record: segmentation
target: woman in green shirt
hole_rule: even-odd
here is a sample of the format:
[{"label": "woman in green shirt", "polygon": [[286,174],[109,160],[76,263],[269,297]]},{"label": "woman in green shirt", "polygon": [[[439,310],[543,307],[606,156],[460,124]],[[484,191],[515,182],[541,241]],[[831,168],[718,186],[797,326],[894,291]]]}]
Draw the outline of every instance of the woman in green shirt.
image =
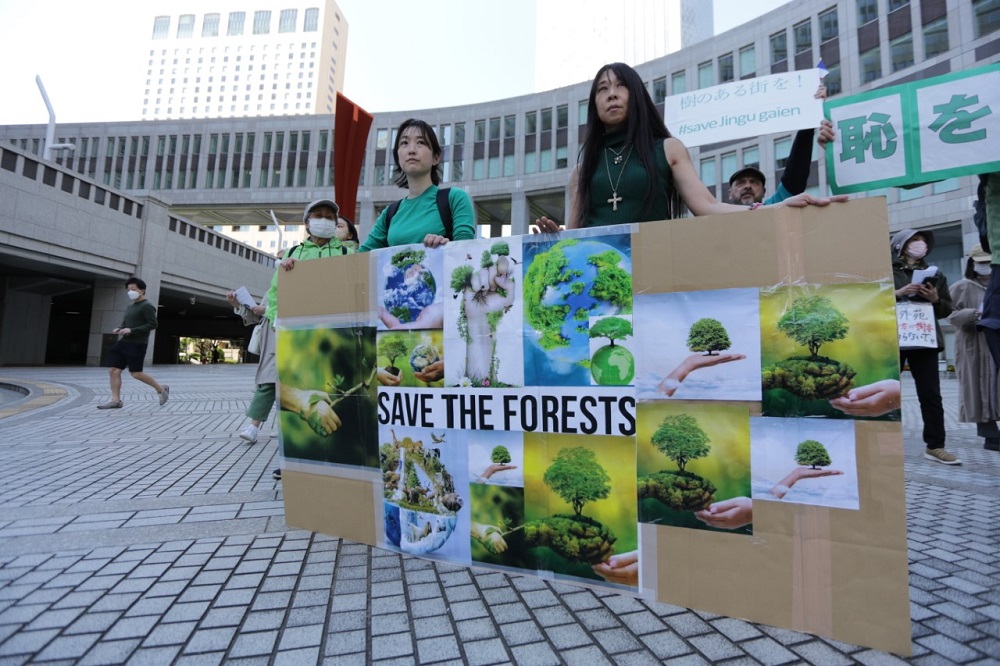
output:
[{"label": "woman in green shirt", "polygon": [[[359,251],[362,252],[399,245],[422,243],[429,247],[436,247],[447,243],[449,239],[445,224],[441,217],[437,202],[438,186],[441,180],[439,167],[442,150],[432,127],[423,120],[409,119],[402,123],[397,131],[393,154],[396,170],[395,182],[400,187],[408,190],[408,195],[400,202],[391,219],[391,224],[385,221],[391,206],[383,210]],[[450,187],[448,201],[452,216],[451,240],[466,240],[475,238],[475,218],[471,198],[462,190]]]},{"label": "woman in green shirt", "polygon": [[[685,146],[669,133],[639,75],[633,68],[622,63],[612,63],[601,68],[593,81],[588,104],[587,121],[580,159],[570,176],[570,206],[566,227],[573,228],[600,226],[668,219],[682,216],[686,206],[695,216],[752,210],[763,206],[759,203],[746,206],[718,202],[700,180]],[[846,200],[847,196],[815,197],[803,193],[775,205],[795,206],[820,205]],[[557,231],[560,225],[543,216],[535,222],[539,230],[546,233]]]}]

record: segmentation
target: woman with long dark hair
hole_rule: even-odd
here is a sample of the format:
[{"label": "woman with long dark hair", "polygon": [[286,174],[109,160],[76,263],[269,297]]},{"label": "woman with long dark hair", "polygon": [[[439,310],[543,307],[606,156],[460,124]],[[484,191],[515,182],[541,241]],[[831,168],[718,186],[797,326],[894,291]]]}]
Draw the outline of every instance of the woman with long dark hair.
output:
[{"label": "woman with long dark hair", "polygon": [[[763,206],[759,203],[748,206],[727,204],[717,201],[700,180],[685,146],[668,131],[637,72],[624,63],[612,63],[601,68],[593,81],[589,98],[585,133],[579,161],[570,178],[570,210],[566,220],[568,229],[667,219],[683,216],[685,207],[696,215],[716,214],[752,210]],[[845,200],[847,196],[821,197],[801,194],[774,205],[798,206],[819,205]],[[536,223],[541,232],[553,232],[559,229],[558,223],[542,216]]]}]

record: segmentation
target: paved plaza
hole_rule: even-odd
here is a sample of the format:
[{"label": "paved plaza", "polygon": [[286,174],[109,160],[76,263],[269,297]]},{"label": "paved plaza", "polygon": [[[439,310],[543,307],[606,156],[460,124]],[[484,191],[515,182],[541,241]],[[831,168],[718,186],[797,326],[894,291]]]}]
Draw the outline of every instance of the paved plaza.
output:
[{"label": "paved plaza", "polygon": [[159,408],[154,391],[125,376],[123,410],[95,410],[108,396],[107,371],[99,368],[0,368],[0,383],[30,388],[28,396],[0,398],[0,552],[0,663],[149,664],[554,664],[893,664],[1000,663],[1000,453],[984,451],[972,425],[957,423],[956,381],[943,381],[950,448],[965,464],[953,468],[923,459],[918,405],[908,375],[903,386],[913,658],[903,658],[814,636],[601,591],[422,560],[288,527],[284,521],[281,484],[270,477],[278,462],[273,421],[264,425],[259,443],[250,447],[235,437],[252,390],[254,366],[212,366],[153,366],[149,372],[172,389],[169,404]]}]

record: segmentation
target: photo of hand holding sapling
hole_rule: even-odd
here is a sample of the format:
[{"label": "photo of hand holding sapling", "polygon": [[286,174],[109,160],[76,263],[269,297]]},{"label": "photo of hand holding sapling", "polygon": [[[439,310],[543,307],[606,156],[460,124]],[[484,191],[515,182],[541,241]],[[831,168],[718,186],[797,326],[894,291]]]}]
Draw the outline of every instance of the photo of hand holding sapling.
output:
[{"label": "photo of hand holding sapling", "polygon": [[749,410],[745,405],[699,402],[641,402],[637,411],[637,492],[640,522],[706,529],[711,528],[752,533],[752,504],[750,500],[750,447]]},{"label": "photo of hand holding sapling", "polygon": [[881,417],[887,420],[898,419],[898,413],[889,411],[900,404],[892,399],[893,387],[898,388],[898,359],[894,299],[891,288],[878,283],[783,287],[760,290],[761,318],[763,413],[768,416],[824,416],[838,418]]},{"label": "photo of hand holding sapling", "polygon": [[710,291],[639,295],[635,297],[636,321],[643,322],[637,328],[635,346],[639,369],[636,379],[637,397],[641,399],[733,400],[760,401],[759,363],[760,351],[758,289],[726,289]]},{"label": "photo of hand holding sapling", "polygon": [[381,331],[377,333],[378,373],[379,383],[384,386],[396,386],[420,388],[435,387],[442,387],[445,370],[444,356],[442,352],[444,345],[444,338],[441,330],[405,330],[401,331]]},{"label": "photo of hand holding sapling", "polygon": [[634,438],[626,437],[553,435],[524,433],[525,474],[525,510],[524,541],[527,548],[526,557],[529,567],[552,572],[558,577],[570,577],[598,581],[604,580],[592,566],[607,561],[616,553],[633,551],[638,547],[635,494]]},{"label": "photo of hand holding sapling", "polygon": [[815,505],[855,510],[860,509],[854,425],[853,421],[805,418],[781,418],[762,417],[751,419],[753,482],[753,499]]}]

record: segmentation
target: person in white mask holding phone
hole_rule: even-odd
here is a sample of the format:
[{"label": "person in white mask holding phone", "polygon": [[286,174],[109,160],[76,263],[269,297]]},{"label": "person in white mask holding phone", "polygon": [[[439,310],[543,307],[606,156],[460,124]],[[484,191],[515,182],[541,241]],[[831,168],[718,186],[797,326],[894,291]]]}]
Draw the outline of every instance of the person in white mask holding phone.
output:
[{"label": "person in white mask holding phone", "polygon": [[947,319],[956,329],[955,342],[955,365],[959,387],[959,422],[976,423],[977,435],[983,438],[985,450],[1000,451],[1000,431],[996,422],[1000,419],[997,402],[997,376],[992,358],[982,332],[977,329],[977,324],[981,318],[983,301],[991,276],[991,254],[984,251],[978,243],[972,249],[966,263],[964,278],[953,285],[950,291],[955,310]]},{"label": "person in white mask holding phone", "polygon": [[937,348],[900,348],[900,370],[908,366],[915,383],[923,421],[923,436],[926,446],[924,458],[947,465],[956,465],[962,462],[944,448],[946,436],[938,362],[940,352],[944,350],[944,339],[938,320],[949,316],[953,310],[947,279],[940,269],[933,276],[914,284],[913,271],[929,268],[927,258],[934,249],[934,236],[932,232],[903,229],[891,238],[892,262],[896,302],[907,301],[931,304],[937,343]]}]

